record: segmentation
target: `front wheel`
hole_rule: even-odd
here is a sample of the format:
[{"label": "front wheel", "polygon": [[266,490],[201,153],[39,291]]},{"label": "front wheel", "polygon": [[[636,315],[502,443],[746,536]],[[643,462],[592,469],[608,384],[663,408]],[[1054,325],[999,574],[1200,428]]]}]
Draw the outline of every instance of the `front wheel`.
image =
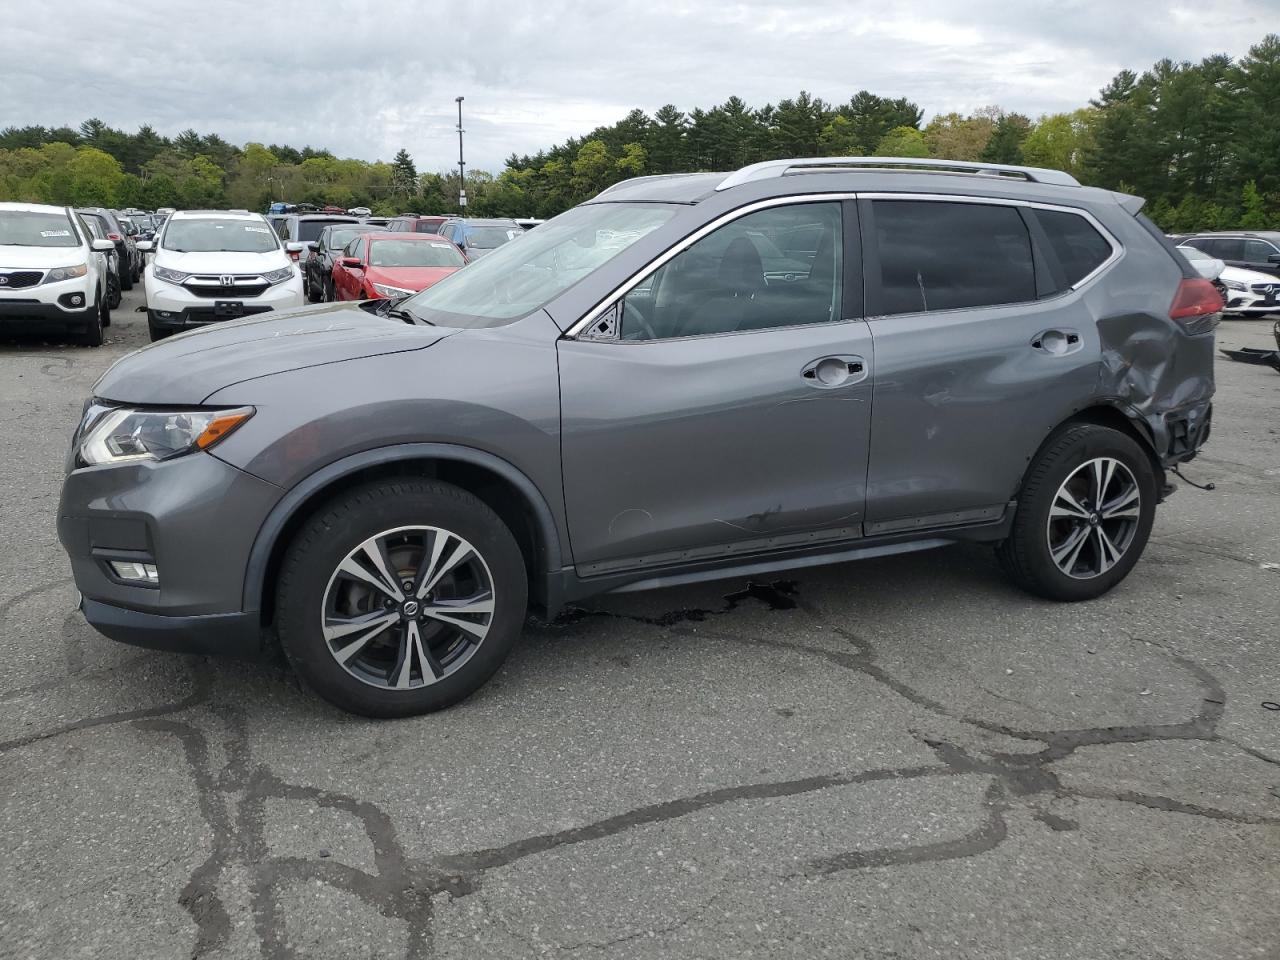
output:
[{"label": "front wheel", "polygon": [[527,575],[520,550],[506,525],[486,504],[459,488],[429,480],[406,479],[376,483],[351,491],[322,508],[304,524],[285,553],[278,582],[277,621],[282,647],[298,675],[326,700],[348,711],[372,717],[402,717],[438,710],[464,699],[486,682],[505,660],[522,631],[527,605]]},{"label": "front wheel", "polygon": [[126,291],[131,290],[134,284],[132,272],[131,268],[122,261],[118,273],[121,289]]},{"label": "front wheel", "polygon": [[76,341],[81,345],[89,347],[98,347],[102,345],[104,337],[103,332],[103,302],[99,298],[86,318],[84,330],[76,337]]},{"label": "front wheel", "polygon": [[1020,587],[1045,598],[1063,601],[1087,600],[1103,595],[1123,580],[1136,564],[1148,540],[1154,520],[1157,491],[1156,473],[1146,452],[1134,439],[1115,429],[1089,424],[1075,424],[1056,434],[1047,441],[1030,468],[1020,494],[1011,536],[996,548],[1003,569]]}]

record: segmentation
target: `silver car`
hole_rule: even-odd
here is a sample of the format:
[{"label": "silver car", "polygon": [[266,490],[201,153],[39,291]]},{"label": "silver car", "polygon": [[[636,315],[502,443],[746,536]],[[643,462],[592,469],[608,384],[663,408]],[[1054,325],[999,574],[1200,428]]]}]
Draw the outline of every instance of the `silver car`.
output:
[{"label": "silver car", "polygon": [[90,624],[124,642],[204,653],[252,653],[275,635],[298,673],[327,700],[368,716],[401,716],[442,708],[478,689],[510,653],[531,607],[547,617],[588,596],[876,557],[970,540],[991,543],[1011,579],[1035,595],[1068,602],[1095,598],[1121,583],[1142,555],[1171,467],[1194,457],[1210,433],[1218,294],[1140,212],[1141,199],[1081,185],[1060,171],[904,159],[829,158],[764,162],[733,173],[651,177],[620,183],[418,294],[401,300],[327,305],[234,321],[174,338],[122,359],[98,382],[71,444],[58,524]]}]

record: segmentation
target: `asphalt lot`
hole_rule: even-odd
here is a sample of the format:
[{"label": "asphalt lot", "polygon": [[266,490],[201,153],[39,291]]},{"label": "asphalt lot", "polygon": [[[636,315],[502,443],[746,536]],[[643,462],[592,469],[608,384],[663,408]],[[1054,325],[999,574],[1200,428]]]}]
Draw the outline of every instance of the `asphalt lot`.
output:
[{"label": "asphalt lot", "polygon": [[[464,705],[428,718],[382,724],[341,715],[301,689],[280,661],[250,664],[154,653],[105,641],[83,623],[54,526],[65,448],[83,399],[111,361],[147,341],[139,288],[126,296],[102,349],[0,340],[0,530],[0,907],[0,958],[318,957],[896,958],[1280,958],[1280,707],[1280,583],[1280,374],[1222,360],[1213,439],[1187,474],[1217,490],[1180,489],[1159,511],[1154,538],[1133,576],[1105,599],[1072,607],[1033,600],[1004,583],[988,550],[974,545],[820,570],[769,583],[728,582],[608,600],[531,630],[497,679]],[[1219,344],[1269,346],[1269,321],[1225,322]]]}]

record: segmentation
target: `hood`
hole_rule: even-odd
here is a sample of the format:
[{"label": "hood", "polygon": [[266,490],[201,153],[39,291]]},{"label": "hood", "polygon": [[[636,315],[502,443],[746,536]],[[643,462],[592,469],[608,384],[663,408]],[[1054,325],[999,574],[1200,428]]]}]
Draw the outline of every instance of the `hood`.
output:
[{"label": "hood", "polygon": [[56,267],[78,265],[86,262],[87,252],[84,247],[57,247],[0,246],[0,270],[7,271],[11,269],[48,269]]},{"label": "hood", "polygon": [[94,396],[125,403],[198,405],[215,392],[232,384],[301,368],[429,347],[453,331],[378,316],[348,302],[263,314],[215,324],[154,343],[119,360],[94,386]]},{"label": "hood", "polygon": [[281,250],[260,253],[228,252],[197,252],[181,253],[166,249],[159,252],[157,263],[162,267],[187,273],[212,274],[253,274],[280,269],[294,262]]},{"label": "hood", "polygon": [[1271,283],[1280,284],[1280,280],[1274,275],[1248,269],[1231,266],[1226,266],[1219,278],[1223,280],[1231,280],[1248,284],[1260,283],[1264,284]]},{"label": "hood", "polygon": [[461,268],[454,266],[443,267],[369,267],[365,274],[368,280],[414,291],[419,291],[428,287]]}]

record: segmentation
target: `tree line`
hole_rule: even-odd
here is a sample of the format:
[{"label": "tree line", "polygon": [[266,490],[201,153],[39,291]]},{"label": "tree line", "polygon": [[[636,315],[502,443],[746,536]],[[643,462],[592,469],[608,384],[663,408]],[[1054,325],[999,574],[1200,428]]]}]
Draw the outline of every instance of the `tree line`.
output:
[{"label": "tree line", "polygon": [[[1280,36],[1271,33],[1238,60],[1215,54],[1196,63],[1162,60],[1141,74],[1123,70],[1087,104],[1074,111],[1031,118],[993,105],[967,114],[937,114],[923,125],[923,110],[907,98],[886,98],[864,90],[837,105],[802,91],[795,97],[753,108],[736,95],[708,109],[664,105],[651,116],[636,109],[617,122],[531,155],[511,155],[500,174],[472,170],[466,177],[469,214],[551,217],[625,177],[703,170],[731,170],[757,161],[790,156],[897,156],[1034,165],[1066,170],[1085,183],[1142,195],[1152,218],[1167,231],[1280,227]],[[131,135],[91,118],[76,128],[11,127],[0,131],[0,198],[83,205],[265,208],[272,200],[369,207],[378,213],[457,211],[458,173],[421,173],[403,148],[390,163],[337,158],[328,150],[253,143],[238,148],[216,135],[187,130],[170,140],[146,125]]]}]

